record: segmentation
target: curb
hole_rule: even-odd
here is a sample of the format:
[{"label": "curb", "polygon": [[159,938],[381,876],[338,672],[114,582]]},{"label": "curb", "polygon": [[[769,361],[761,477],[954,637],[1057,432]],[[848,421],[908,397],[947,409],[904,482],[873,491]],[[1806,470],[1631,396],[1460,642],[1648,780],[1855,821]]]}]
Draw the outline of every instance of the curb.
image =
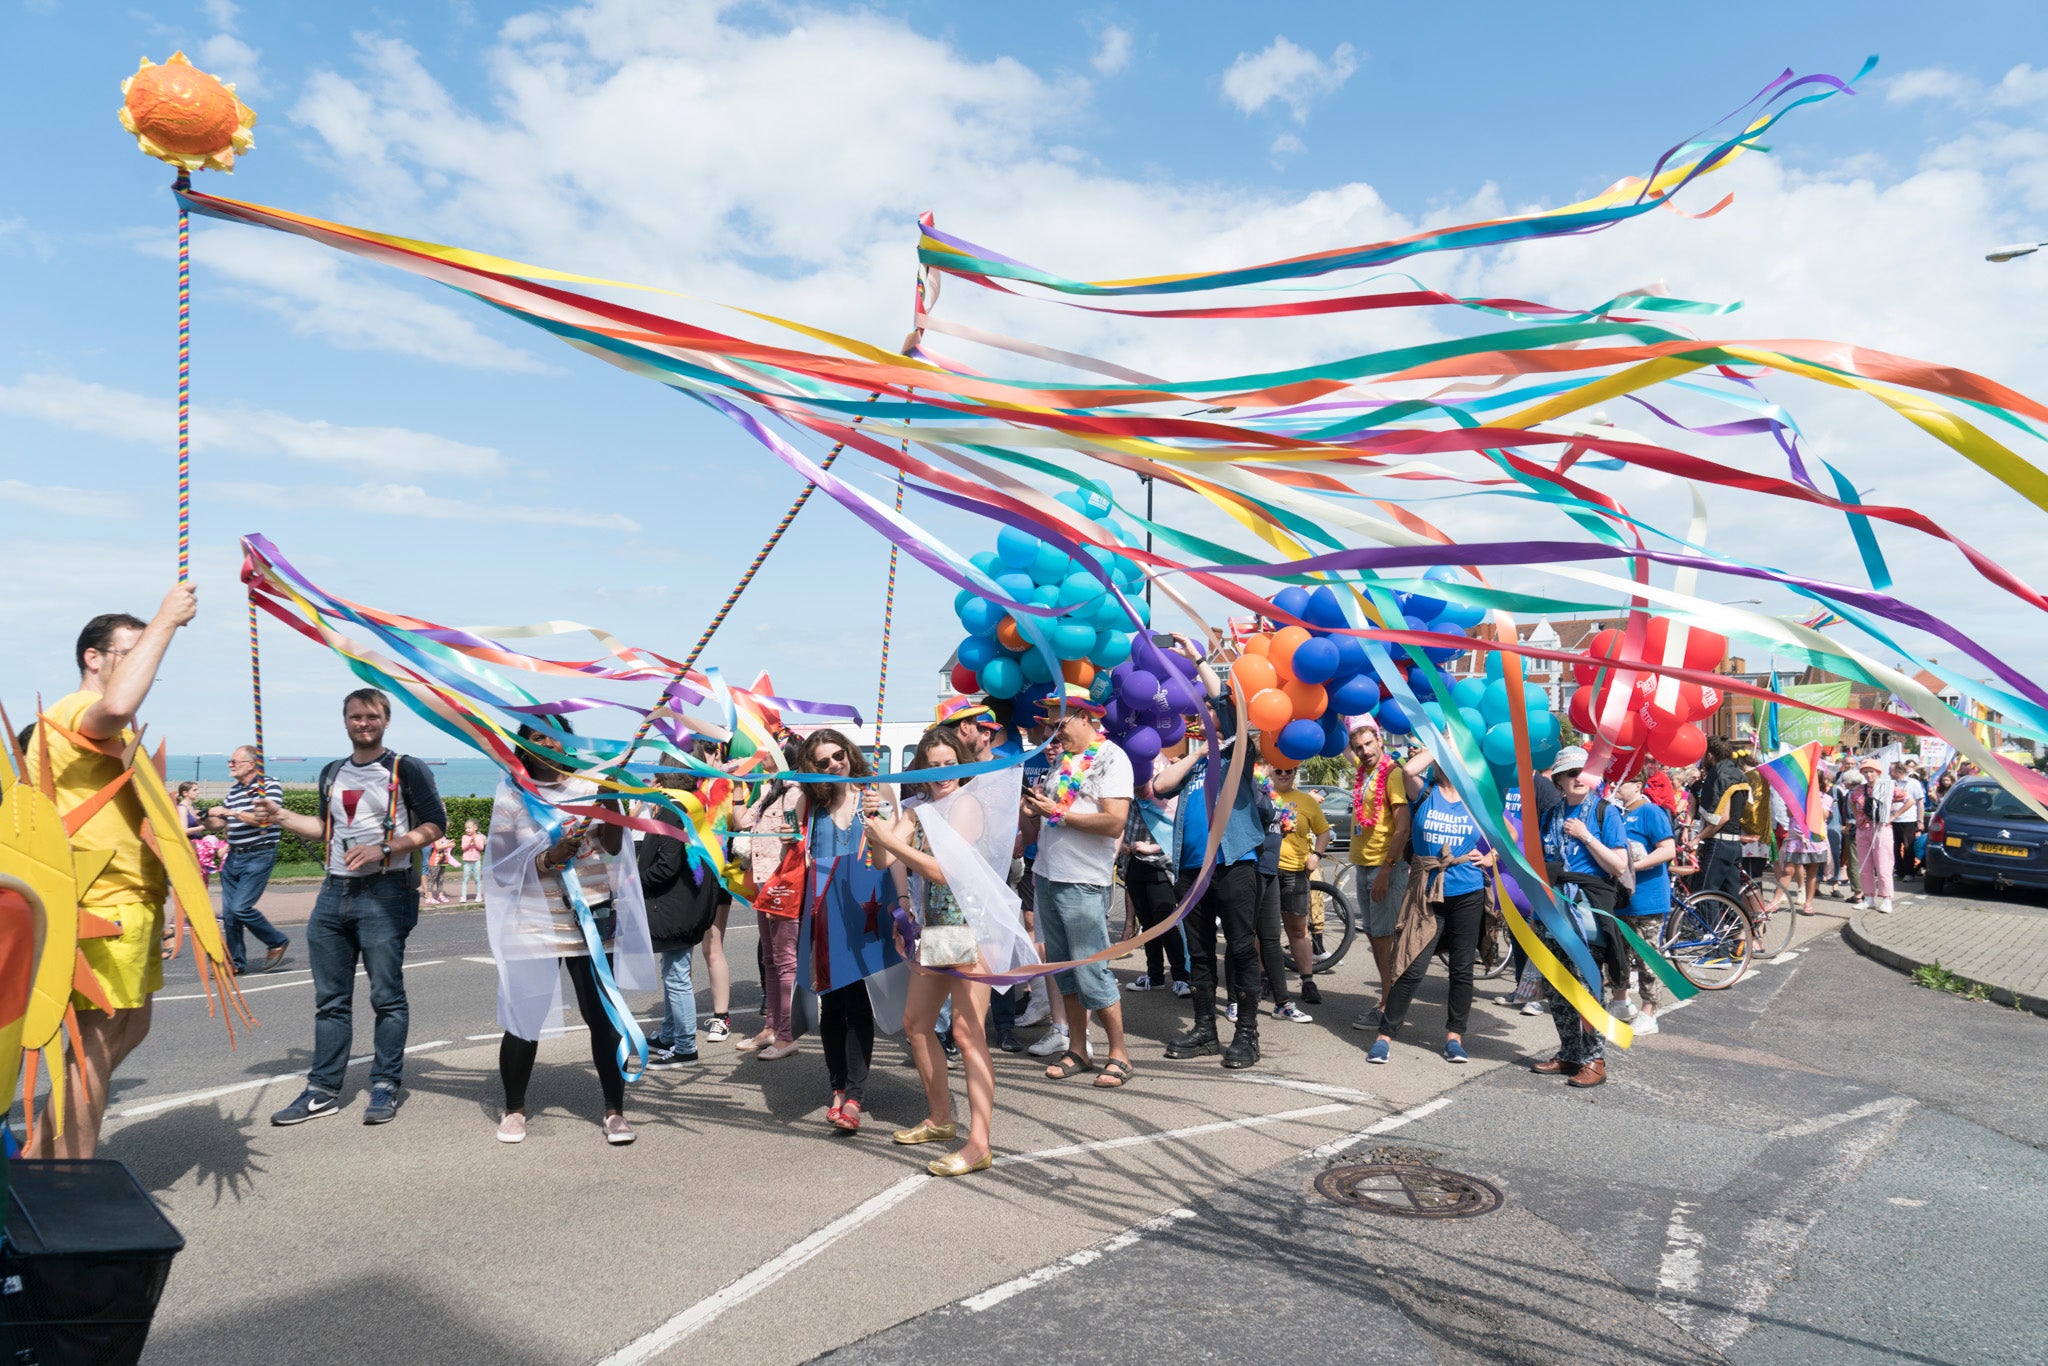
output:
[{"label": "curb", "polygon": [[[1842,938],[1866,956],[1896,970],[1907,974],[1927,964],[1886,946],[1872,938],[1864,929],[1863,922],[1876,911],[1866,911],[1851,918],[1842,928]],[[2025,992],[2014,992],[2011,988],[1956,974],[1958,980],[1985,988],[1993,1002],[2048,1017],[2048,999]]]}]

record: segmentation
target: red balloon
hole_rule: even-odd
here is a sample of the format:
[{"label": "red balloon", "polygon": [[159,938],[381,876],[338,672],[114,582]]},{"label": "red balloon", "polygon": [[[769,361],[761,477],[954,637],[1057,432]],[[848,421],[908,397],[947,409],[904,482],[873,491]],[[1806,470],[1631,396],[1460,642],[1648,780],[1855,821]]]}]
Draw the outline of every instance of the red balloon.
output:
[{"label": "red balloon", "polygon": [[1688,668],[1705,671],[1718,668],[1725,659],[1728,645],[1727,637],[1696,626],[1690,626],[1684,653],[1684,662]]},{"label": "red balloon", "polygon": [[980,691],[980,685],[977,673],[963,664],[956,664],[950,675],[951,686],[956,693],[968,694]]},{"label": "red balloon", "polygon": [[1706,737],[1699,727],[1689,724],[1658,727],[1651,735],[1648,746],[1648,753],[1659,762],[1673,768],[1684,768],[1700,761],[1706,752]]},{"label": "red balloon", "polygon": [[1587,687],[1580,687],[1573,692],[1567,707],[1567,717],[1573,727],[1582,734],[1590,733],[1593,727],[1592,710],[1593,699],[1592,690]]},{"label": "red balloon", "polygon": [[[1623,712],[1619,724],[1612,732],[1599,732],[1616,750],[1634,750],[1640,747],[1647,731],[1642,718],[1634,709]],[[1603,717],[1597,711],[1594,716],[1594,728],[1597,732]]]},{"label": "red balloon", "polygon": [[1644,658],[1653,662],[1662,662],[1665,648],[1671,630],[1674,624],[1670,619],[1652,616],[1646,623]]}]

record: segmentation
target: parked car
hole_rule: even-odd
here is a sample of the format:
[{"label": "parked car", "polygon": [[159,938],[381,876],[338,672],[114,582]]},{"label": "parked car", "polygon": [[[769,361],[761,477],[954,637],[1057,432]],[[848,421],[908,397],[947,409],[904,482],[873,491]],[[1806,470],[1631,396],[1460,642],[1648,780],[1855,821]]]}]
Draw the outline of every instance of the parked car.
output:
[{"label": "parked car", "polygon": [[1340,786],[1302,784],[1301,789],[1314,795],[1331,827],[1330,854],[1343,855],[1347,853],[1353,829],[1354,821],[1349,787]]},{"label": "parked car", "polygon": [[1974,880],[2002,886],[2048,887],[2048,825],[1990,777],[1973,776],[1956,783],[1928,823],[1924,891],[1940,895],[1952,880]]}]

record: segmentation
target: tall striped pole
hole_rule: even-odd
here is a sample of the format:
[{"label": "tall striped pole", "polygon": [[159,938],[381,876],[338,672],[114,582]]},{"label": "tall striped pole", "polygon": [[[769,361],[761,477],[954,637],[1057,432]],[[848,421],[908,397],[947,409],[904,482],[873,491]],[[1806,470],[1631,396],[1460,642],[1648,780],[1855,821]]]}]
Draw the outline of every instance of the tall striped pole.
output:
[{"label": "tall striped pole", "polygon": [[254,727],[254,745],[259,776],[265,771],[265,752],[258,628],[258,606],[253,588],[248,595],[248,620]]},{"label": "tall striped pole", "polygon": [[[177,483],[178,493],[178,533],[177,538],[178,582],[183,583],[189,580],[190,532],[190,463],[189,440],[190,390],[189,379],[190,343],[190,236],[189,213],[181,198],[178,209],[178,260],[177,283],[178,305]],[[181,194],[191,186],[189,173],[180,170],[174,183],[174,190]]]}]

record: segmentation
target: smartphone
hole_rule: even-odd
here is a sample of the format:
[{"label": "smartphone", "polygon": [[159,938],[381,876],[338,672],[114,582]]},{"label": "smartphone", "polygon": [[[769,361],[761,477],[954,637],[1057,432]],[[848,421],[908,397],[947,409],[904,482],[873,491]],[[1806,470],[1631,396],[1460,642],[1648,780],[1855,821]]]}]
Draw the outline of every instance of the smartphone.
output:
[{"label": "smartphone", "polygon": [[1153,631],[1148,635],[1152,644],[1162,649],[1176,649],[1178,643],[1174,635],[1166,632]]}]

